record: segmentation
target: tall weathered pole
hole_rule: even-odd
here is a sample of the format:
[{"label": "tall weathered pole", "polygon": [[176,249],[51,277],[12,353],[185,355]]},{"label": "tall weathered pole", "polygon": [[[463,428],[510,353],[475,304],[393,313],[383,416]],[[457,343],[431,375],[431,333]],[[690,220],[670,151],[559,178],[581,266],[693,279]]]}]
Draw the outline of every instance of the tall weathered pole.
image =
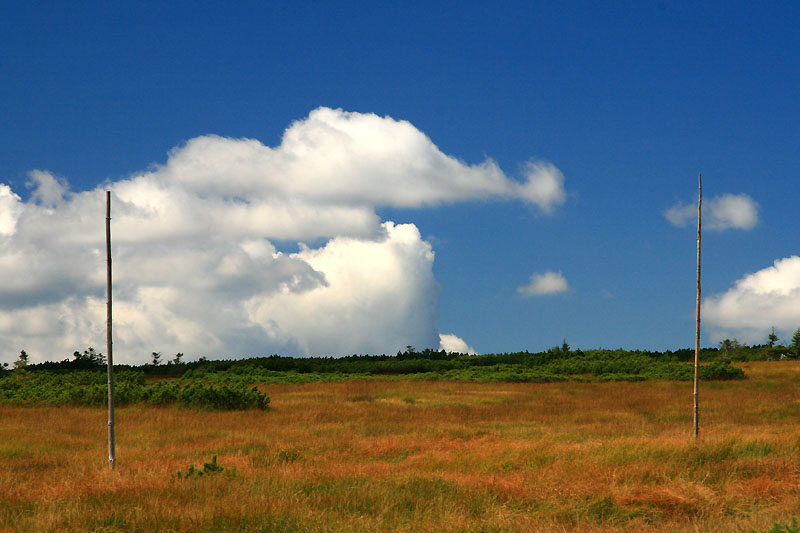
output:
[{"label": "tall weathered pole", "polygon": [[112,270],[111,247],[111,192],[106,190],[106,237],[107,259],[107,368],[108,390],[108,437],[109,465],[112,471],[115,469],[116,458],[115,453],[114,416],[114,391],[113,368],[112,333]]},{"label": "tall weathered pole", "polygon": [[693,418],[694,422],[693,431],[694,438],[697,439],[699,434],[698,382],[699,366],[700,335],[701,321],[700,310],[701,312],[701,223],[702,201],[702,175],[699,173],[698,180],[699,185],[697,227],[697,281],[696,304],[696,321],[695,344],[694,373],[694,414]]}]

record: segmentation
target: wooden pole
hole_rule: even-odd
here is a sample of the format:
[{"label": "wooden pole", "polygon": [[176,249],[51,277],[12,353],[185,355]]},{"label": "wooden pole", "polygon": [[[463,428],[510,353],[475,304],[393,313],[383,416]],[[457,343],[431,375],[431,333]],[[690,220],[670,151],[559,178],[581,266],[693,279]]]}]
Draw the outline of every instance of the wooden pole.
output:
[{"label": "wooden pole", "polygon": [[108,437],[109,465],[112,471],[115,469],[116,458],[115,454],[114,413],[114,393],[112,337],[112,270],[111,247],[111,192],[106,190],[106,237],[107,259],[107,368],[108,390]]},{"label": "wooden pole", "polygon": [[693,435],[696,440],[699,435],[699,419],[698,396],[699,353],[700,348],[701,308],[701,219],[702,197],[702,175],[699,174],[698,181],[699,185],[698,206],[697,241],[697,281],[696,304],[696,320],[695,343],[694,372],[694,398]]}]

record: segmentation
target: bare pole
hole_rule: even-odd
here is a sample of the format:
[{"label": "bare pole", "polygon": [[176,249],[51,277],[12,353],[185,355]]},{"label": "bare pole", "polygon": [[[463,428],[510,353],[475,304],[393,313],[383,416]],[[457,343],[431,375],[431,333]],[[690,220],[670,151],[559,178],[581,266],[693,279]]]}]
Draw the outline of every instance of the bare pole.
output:
[{"label": "bare pole", "polygon": [[114,391],[113,368],[112,333],[112,270],[111,247],[111,192],[106,190],[106,237],[107,259],[107,367],[108,389],[108,437],[109,465],[112,472],[115,468],[116,458],[115,454],[114,415]]},{"label": "bare pole", "polygon": [[694,370],[694,398],[693,435],[696,440],[699,435],[698,381],[699,369],[699,354],[700,346],[701,310],[701,218],[702,196],[702,175],[698,174],[699,192],[698,197],[697,252],[697,282],[696,305],[696,320],[695,343]]}]

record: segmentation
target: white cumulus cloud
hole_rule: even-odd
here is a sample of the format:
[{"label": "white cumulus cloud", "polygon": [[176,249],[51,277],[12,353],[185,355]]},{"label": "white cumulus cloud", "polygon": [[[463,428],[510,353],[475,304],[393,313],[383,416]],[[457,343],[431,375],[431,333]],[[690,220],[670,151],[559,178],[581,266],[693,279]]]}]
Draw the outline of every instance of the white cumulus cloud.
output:
[{"label": "white cumulus cloud", "polygon": [[[170,151],[166,162],[105,186],[112,191],[112,236],[114,248],[115,358],[122,363],[143,363],[151,351],[232,357],[280,352],[288,355],[372,353],[394,353],[408,346],[438,348],[443,342],[438,330],[439,288],[433,276],[433,251],[414,225],[381,220],[375,210],[385,206],[418,208],[480,199],[521,200],[549,213],[564,201],[563,175],[549,163],[530,161],[522,181],[508,178],[491,158],[472,166],[441,152],[426,135],[406,121],[321,107],[288,127],[279,145],[271,148],[254,139],[235,139],[209,135],[195,138]],[[34,361],[63,358],[90,345],[101,350],[105,345],[105,188],[71,192],[67,181],[43,170],[29,172],[30,200],[24,201],[5,184],[0,186],[0,357],[10,360],[24,348]],[[296,253],[282,253],[278,248],[286,243],[302,243]]]},{"label": "white cumulus cloud", "polygon": [[745,276],[736,282],[733,287],[724,293],[708,297],[703,300],[702,307],[703,320],[718,340],[725,338],[735,338],[750,343],[762,342],[773,326],[783,339],[789,339],[794,331],[800,326],[800,257],[792,256],[774,261],[774,265]]},{"label": "white cumulus cloud", "polygon": [[[703,218],[703,227],[712,230],[741,229],[752,229],[758,222],[758,204],[749,196],[745,194],[724,194],[703,202],[702,214]],[[666,219],[675,226],[684,227],[690,224],[696,224],[697,216],[697,205],[679,203],[663,212]]]},{"label": "white cumulus cloud", "polygon": [[245,307],[251,321],[258,324],[269,324],[269,334],[280,340],[291,339],[299,345],[303,353],[317,354],[336,353],[385,353],[390,346],[394,351],[406,346],[436,347],[439,341],[435,323],[438,311],[439,289],[432,272],[434,255],[430,245],[421,239],[418,229],[412,224],[398,225],[386,221],[381,236],[372,241],[338,236],[319,249],[304,247],[291,257],[310,266],[314,272],[324,273],[324,279],[305,290],[299,292],[284,284],[273,294],[255,296],[247,301]]},{"label": "white cumulus cloud", "polygon": [[529,297],[553,294],[564,292],[568,290],[568,284],[566,279],[561,272],[548,271],[541,273],[535,273],[531,276],[528,284],[517,288],[517,292],[524,297]]},{"label": "white cumulus cloud", "polygon": [[16,228],[18,218],[22,210],[21,198],[17,195],[6,185],[0,183],[0,237],[13,234]]},{"label": "white cumulus cloud", "polygon": [[440,348],[450,353],[458,353],[474,355],[478,353],[461,338],[452,334],[440,334]]}]

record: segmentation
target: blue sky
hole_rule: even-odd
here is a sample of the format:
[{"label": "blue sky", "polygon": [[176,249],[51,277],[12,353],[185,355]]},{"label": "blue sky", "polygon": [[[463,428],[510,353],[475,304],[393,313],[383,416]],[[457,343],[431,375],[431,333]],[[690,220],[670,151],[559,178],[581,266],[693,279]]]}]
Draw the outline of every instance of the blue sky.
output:
[{"label": "blue sky", "polygon": [[[494,160],[508,182],[525,182],[528,161],[550,164],[563,179],[563,199],[543,204],[506,191],[404,203],[396,196],[368,204],[381,223],[413,224],[420,232],[415,251],[427,243],[435,256],[426,275],[405,281],[420,295],[389,321],[359,325],[373,336],[397,322],[397,335],[381,344],[341,345],[341,350],[393,352],[403,334],[411,345],[432,338],[432,333],[455,334],[478,352],[542,350],[566,340],[574,346],[659,349],[691,347],[694,334],[695,229],[692,221],[679,228],[665,217],[667,209],[696,202],[698,172],[703,172],[705,199],[744,198],[746,203],[722,205],[725,228],[704,233],[703,288],[710,313],[702,344],[713,345],[726,336],[763,343],[772,325],[784,339],[800,325],[800,284],[797,278],[798,168],[800,161],[800,47],[796,46],[800,7],[791,3],[552,2],[355,4],[241,3],[83,3],[80,7],[29,3],[0,9],[0,182],[19,198],[4,208],[17,214],[2,268],[0,336],[6,361],[26,346],[103,344],[104,331],[94,332],[95,318],[63,319],[91,302],[103,301],[102,286],[38,266],[20,289],[18,264],[53,261],[48,245],[60,229],[58,211],[79,220],[92,192],[145,174],[160,182],[169,155],[202,135],[259,140],[265,147],[280,147],[285,131],[320,107],[410,125],[466,170]],[[213,337],[237,354],[256,355],[261,342],[267,352],[317,352],[319,344],[304,344],[306,332],[286,326],[278,334],[254,318],[235,338]],[[180,341],[148,322],[119,345],[132,362],[152,351],[180,349]],[[313,252],[337,237],[376,239],[357,232],[330,232],[262,236],[287,257],[306,243]],[[561,290],[548,295],[519,291],[534,276],[560,273]],[[57,214],[35,231],[22,232],[43,219],[33,212],[47,208]],[[35,326],[55,318],[69,324],[38,334]],[[140,292],[146,281],[131,278],[122,291]],[[186,332],[201,331],[209,318],[194,317]],[[398,191],[417,183],[398,170]],[[42,287],[58,286],[59,297],[41,298]],[[162,269],[155,255],[137,269]],[[58,202],[43,192],[55,183],[60,186]],[[34,348],[34,359],[63,357]],[[359,312],[357,294],[342,315]],[[228,306],[244,297],[233,293],[221,296]],[[120,254],[133,238],[123,227]],[[366,300],[399,295],[379,289]],[[203,297],[211,308],[222,287]],[[279,308],[261,303],[261,318]],[[359,310],[365,316],[384,312],[379,307]],[[745,221],[737,206],[755,210]],[[46,171],[47,179],[33,180],[34,170]],[[181,318],[176,307],[162,317]],[[218,194],[227,196],[222,175]]]}]

